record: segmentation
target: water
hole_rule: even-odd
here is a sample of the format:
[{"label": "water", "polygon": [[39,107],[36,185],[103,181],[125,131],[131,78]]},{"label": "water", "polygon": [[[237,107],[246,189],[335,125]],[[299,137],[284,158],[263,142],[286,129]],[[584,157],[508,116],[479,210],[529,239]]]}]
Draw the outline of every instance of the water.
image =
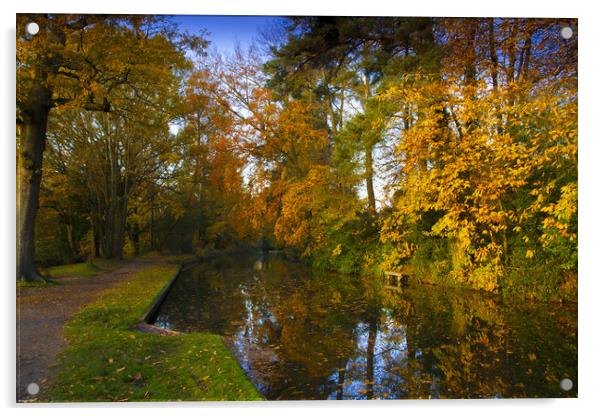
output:
[{"label": "water", "polygon": [[[158,312],[155,325],[185,332],[206,331],[221,334],[242,367],[262,394],[269,399],[373,399],[549,397],[577,397],[577,309],[575,305],[540,304],[522,302],[502,303],[497,298],[476,292],[456,290],[425,285],[411,285],[401,288],[387,288],[382,280],[329,273],[316,273],[301,265],[278,259],[253,260],[232,257],[196,266],[179,277]],[[567,393],[560,388],[560,381],[565,378],[573,380],[573,388]]]}]

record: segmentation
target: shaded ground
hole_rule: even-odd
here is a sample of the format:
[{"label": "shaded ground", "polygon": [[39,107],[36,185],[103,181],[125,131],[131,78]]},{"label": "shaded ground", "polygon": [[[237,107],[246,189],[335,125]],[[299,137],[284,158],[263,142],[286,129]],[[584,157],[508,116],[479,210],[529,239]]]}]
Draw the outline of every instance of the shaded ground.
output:
[{"label": "shaded ground", "polygon": [[57,353],[65,346],[65,342],[63,330],[64,325],[71,316],[82,307],[98,298],[105,290],[126,279],[133,273],[148,266],[157,260],[152,258],[132,260],[115,270],[92,277],[79,278],[75,277],[55,279],[61,284],[44,287],[28,287],[18,289],[17,298],[17,401],[25,401],[34,398],[27,393],[27,386],[31,383],[37,383],[42,391],[45,387],[46,381],[55,361]]}]

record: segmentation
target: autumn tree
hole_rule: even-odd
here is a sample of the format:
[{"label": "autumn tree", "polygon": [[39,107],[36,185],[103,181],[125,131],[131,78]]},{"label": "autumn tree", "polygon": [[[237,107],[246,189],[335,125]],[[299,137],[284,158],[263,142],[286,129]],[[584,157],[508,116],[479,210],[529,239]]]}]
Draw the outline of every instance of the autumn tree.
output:
[{"label": "autumn tree", "polygon": [[126,224],[134,201],[146,195],[149,184],[158,180],[167,174],[166,163],[171,146],[167,123],[160,113],[153,113],[140,104],[135,112],[123,114],[116,112],[96,114],[69,110],[56,114],[51,121],[48,134],[51,150],[51,160],[60,159],[64,165],[61,174],[67,178],[71,187],[79,193],[81,199],[85,201],[92,234],[90,252],[93,257],[122,258],[126,235]]},{"label": "autumn tree", "polygon": [[[487,290],[510,287],[515,283],[508,273],[516,267],[536,267],[536,256],[548,256],[546,230],[552,227],[554,236],[575,242],[576,210],[576,195],[573,191],[576,185],[576,39],[564,41],[560,36],[560,22],[544,20],[498,19],[442,19],[438,24],[439,38],[445,48],[440,78],[418,71],[393,83],[382,95],[384,101],[411,102],[410,127],[403,129],[398,142],[399,180],[393,215],[385,221],[381,240],[396,247],[390,252],[388,268],[426,254],[423,249],[439,239],[442,254],[437,258],[427,255],[429,274],[447,274],[452,281]],[[420,223],[425,225],[414,229],[422,236],[409,231]],[[560,283],[540,283],[557,287]],[[565,253],[577,251],[575,245]],[[436,263],[443,267],[435,272]]]},{"label": "autumn tree", "polygon": [[288,29],[289,37],[288,42],[274,53],[274,59],[268,63],[267,69],[275,74],[274,82],[286,82],[294,85],[294,80],[311,70],[319,69],[324,76],[313,89],[325,91],[323,95],[326,106],[327,124],[334,135],[344,128],[345,105],[352,106],[354,102],[361,106],[355,113],[356,121],[351,129],[363,154],[363,173],[367,198],[367,207],[373,216],[376,212],[376,200],[374,188],[374,153],[376,145],[383,140],[383,123],[379,118],[382,114],[379,104],[373,103],[372,99],[388,66],[393,62],[417,56],[417,52],[426,65],[432,43],[432,24],[430,19],[318,17],[293,18]]},{"label": "autumn tree", "polygon": [[[18,207],[18,242],[17,279],[40,280],[34,264],[35,254],[35,220],[38,209],[43,157],[48,121],[52,108],[76,108],[82,110],[108,112],[117,104],[109,99],[116,90],[129,89],[133,93],[185,65],[185,59],[172,27],[161,18],[149,16],[26,15],[17,15],[17,118],[19,142]],[[34,37],[25,33],[25,23],[32,21],[39,25],[40,31]],[[191,46],[200,46],[200,39],[192,39]]]},{"label": "autumn tree", "polygon": [[175,220],[186,217],[193,225],[191,242],[196,253],[218,249],[229,248],[250,239],[249,196],[246,190],[243,177],[244,159],[244,146],[236,132],[235,115],[221,94],[219,77],[210,71],[210,60],[193,71],[188,78],[180,108],[182,128],[177,135],[178,146],[175,155],[179,158],[174,179],[174,189],[181,195],[177,197],[179,214],[175,216]]}]

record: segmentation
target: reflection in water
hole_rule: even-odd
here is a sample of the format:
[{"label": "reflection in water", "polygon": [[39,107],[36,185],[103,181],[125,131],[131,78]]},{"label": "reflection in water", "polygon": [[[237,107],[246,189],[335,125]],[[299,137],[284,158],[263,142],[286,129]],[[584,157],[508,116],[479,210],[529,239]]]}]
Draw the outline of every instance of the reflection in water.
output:
[{"label": "reflection in water", "polygon": [[[241,365],[260,391],[269,399],[476,398],[485,397],[577,397],[577,312],[575,306],[522,303],[507,304],[480,293],[417,285],[391,290],[383,286],[381,280],[329,273],[315,273],[298,264],[278,259],[251,259],[231,258],[197,266],[182,274],[175,283],[158,313],[155,324],[180,331],[208,331],[222,334]],[[570,392],[563,392],[559,387],[559,380],[569,378],[576,384]]]}]

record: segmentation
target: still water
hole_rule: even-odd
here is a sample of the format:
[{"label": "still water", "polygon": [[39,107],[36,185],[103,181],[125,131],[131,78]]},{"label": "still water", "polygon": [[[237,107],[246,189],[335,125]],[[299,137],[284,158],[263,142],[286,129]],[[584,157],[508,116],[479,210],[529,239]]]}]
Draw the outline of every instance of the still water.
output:
[{"label": "still water", "polygon": [[[154,319],[156,325],[184,332],[205,331],[221,334],[242,367],[262,394],[269,399],[367,399],[550,397],[577,397],[577,309],[575,305],[542,304],[521,302],[503,303],[494,297],[471,291],[454,290],[426,285],[410,285],[399,288],[387,287],[381,279],[326,273],[317,273],[299,264],[268,257],[250,259],[234,256],[199,265],[181,273]],[[564,377],[573,380],[573,388],[566,393],[558,384]]]}]

